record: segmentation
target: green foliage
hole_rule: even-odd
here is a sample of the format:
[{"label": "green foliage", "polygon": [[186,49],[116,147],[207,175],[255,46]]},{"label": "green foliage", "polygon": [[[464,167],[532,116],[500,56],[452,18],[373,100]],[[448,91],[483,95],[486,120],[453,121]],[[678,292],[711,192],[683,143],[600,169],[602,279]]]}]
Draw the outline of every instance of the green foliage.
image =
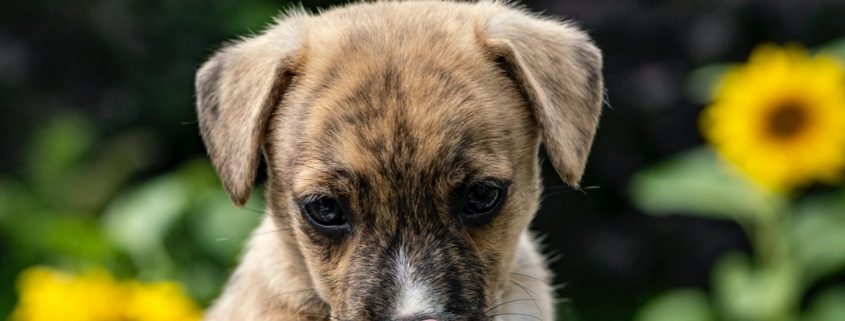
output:
[{"label": "green foliage", "polygon": [[[261,218],[260,211],[237,210],[231,203],[219,183],[209,162],[204,158],[189,161],[165,174],[135,183],[131,183],[133,176],[149,165],[154,157],[155,138],[144,131],[129,131],[117,134],[98,143],[93,139],[96,135],[89,122],[80,116],[73,115],[52,120],[35,135],[27,161],[33,167],[22,177],[0,177],[0,236],[7,247],[0,270],[0,316],[8,313],[14,300],[14,278],[25,268],[33,265],[44,264],[80,271],[92,266],[104,266],[122,276],[150,280],[172,279],[183,282],[194,297],[205,304],[219,292],[247,236]],[[247,208],[264,208],[254,197],[248,204]]]},{"label": "green foliage", "polygon": [[806,281],[811,282],[817,281],[823,277],[845,270],[845,189],[837,193],[812,197],[805,200],[796,206],[794,218],[790,227],[789,236],[792,241],[792,253],[795,253],[798,266],[802,267]]},{"label": "green foliage", "polygon": [[838,287],[829,290],[819,295],[813,302],[802,321],[836,321],[845,320],[845,287]]},{"label": "green foliage", "polygon": [[[20,157],[13,157],[15,163],[25,164],[21,171],[0,175],[0,319],[4,319],[15,303],[15,279],[22,270],[33,265],[48,265],[79,272],[93,266],[103,266],[123,277],[148,280],[171,279],[183,282],[195,298],[206,304],[222,287],[250,230],[262,219],[261,211],[236,209],[228,200],[207,160],[202,156],[193,115],[193,76],[197,66],[223,42],[252,31],[257,32],[291,2],[260,0],[225,0],[202,3],[154,0],[150,1],[73,2],[37,1],[3,6],[8,13],[37,13],[40,18],[6,21],[25,37],[38,38],[40,52],[61,48],[64,63],[32,69],[32,81],[14,88],[15,105],[25,114],[58,116],[38,120],[38,129],[19,145],[27,147]],[[181,165],[162,170],[162,160],[189,159]],[[263,209],[258,188],[247,208]],[[61,114],[66,110],[84,110],[86,114]],[[43,37],[39,30],[49,30],[54,37]],[[26,52],[37,49],[23,42]],[[150,127],[131,128],[140,123]],[[150,172],[167,172],[150,177]]]},{"label": "green foliage", "polygon": [[662,294],[651,301],[641,309],[634,319],[636,321],[712,321],[716,320],[712,312],[710,303],[708,301],[706,294],[701,291],[692,289],[684,289],[682,290],[675,290]]},{"label": "green foliage", "polygon": [[32,140],[28,157],[32,162],[26,162],[29,166],[28,172],[33,184],[40,187],[54,182],[67,176],[74,166],[79,164],[90,150],[95,138],[91,125],[87,120],[78,115],[70,115],[54,119],[46,124],[35,136]]},{"label": "green foliage", "polygon": [[741,220],[762,213],[771,213],[780,201],[772,196],[763,193],[733,171],[726,168],[710,148],[698,148],[683,153],[658,165],[642,171],[635,175],[630,186],[630,193],[635,204],[646,211],[657,215],[683,213],[710,218]]},{"label": "green foliage", "polygon": [[800,298],[800,287],[794,267],[789,264],[776,264],[768,266],[753,266],[745,255],[737,253],[732,253],[720,259],[713,272],[713,282],[714,292],[721,314],[728,320],[753,320],[766,321],[789,320],[795,309]]}]

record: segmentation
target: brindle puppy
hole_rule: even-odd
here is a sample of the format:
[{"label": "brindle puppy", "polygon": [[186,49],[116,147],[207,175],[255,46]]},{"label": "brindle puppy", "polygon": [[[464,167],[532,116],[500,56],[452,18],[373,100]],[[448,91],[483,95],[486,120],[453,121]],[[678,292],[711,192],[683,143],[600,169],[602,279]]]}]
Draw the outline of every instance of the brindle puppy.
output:
[{"label": "brindle puppy", "polygon": [[206,320],[380,320],[554,320],[553,295],[549,282],[551,276],[527,227],[537,209],[541,192],[537,151],[542,140],[556,170],[565,181],[576,187],[583,171],[603,103],[602,56],[586,35],[571,24],[540,17],[499,2],[465,3],[424,1],[360,3],[312,15],[298,11],[284,16],[262,33],[225,46],[200,68],[196,82],[200,128],[210,156],[226,190],[237,205],[242,205],[250,194],[261,154],[268,167],[267,198],[270,213],[252,237],[245,255],[221,297],[207,313]]}]

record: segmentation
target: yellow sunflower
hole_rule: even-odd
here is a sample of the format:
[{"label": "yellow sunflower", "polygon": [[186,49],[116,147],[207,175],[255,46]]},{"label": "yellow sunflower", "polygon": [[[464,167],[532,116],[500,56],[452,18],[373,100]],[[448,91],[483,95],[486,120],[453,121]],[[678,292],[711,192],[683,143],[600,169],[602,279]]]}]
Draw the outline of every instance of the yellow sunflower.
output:
[{"label": "yellow sunflower", "polygon": [[106,269],[96,269],[81,275],[75,275],[47,267],[30,267],[22,273],[18,280],[19,300],[8,321],[200,321],[203,312],[184,292],[179,284],[171,282],[143,283],[136,281],[116,281]]},{"label": "yellow sunflower", "polygon": [[796,46],[781,47],[765,44],[753,52],[748,63],[728,71],[715,90],[713,103],[704,110],[700,122],[703,134],[721,156],[759,185],[772,192],[785,193],[814,181],[833,183],[841,179],[845,165],[845,72],[837,60],[823,55],[809,56],[803,48]]}]

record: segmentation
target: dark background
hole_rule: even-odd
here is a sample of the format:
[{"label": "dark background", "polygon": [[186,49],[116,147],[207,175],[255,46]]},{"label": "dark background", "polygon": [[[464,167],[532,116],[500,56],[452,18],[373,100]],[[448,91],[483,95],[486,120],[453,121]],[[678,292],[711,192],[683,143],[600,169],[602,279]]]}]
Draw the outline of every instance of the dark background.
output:
[{"label": "dark background", "polygon": [[[543,168],[547,188],[542,208],[533,226],[545,236],[547,249],[557,259],[553,264],[561,297],[570,301],[571,312],[583,320],[627,320],[645,300],[664,289],[689,286],[707,289],[711,265],[720,254],[733,249],[748,251],[748,241],[735,224],[682,217],[656,218],[633,209],[627,194],[628,178],[639,169],[702,142],[695,122],[703,106],[686,95],[685,78],[693,68],[713,62],[744,61],[751,49],[761,43],[800,43],[811,47],[845,35],[845,1],[823,0],[762,1],[740,0],[695,1],[617,0],[571,0],[567,1],[524,1],[530,9],[573,19],[586,29],[604,52],[608,102],[580,192],[564,186],[546,161]],[[157,139],[154,162],[130,179],[140,181],[169,170],[186,159],[204,154],[193,110],[193,72],[222,42],[258,30],[290,3],[259,0],[237,1],[165,0],[143,1],[31,1],[2,1],[0,15],[0,172],[12,177],[19,176],[30,135],[52,116],[81,113],[92,119],[102,139],[128,128],[152,129]],[[328,8],[334,1],[310,1],[303,4],[308,9]]]}]

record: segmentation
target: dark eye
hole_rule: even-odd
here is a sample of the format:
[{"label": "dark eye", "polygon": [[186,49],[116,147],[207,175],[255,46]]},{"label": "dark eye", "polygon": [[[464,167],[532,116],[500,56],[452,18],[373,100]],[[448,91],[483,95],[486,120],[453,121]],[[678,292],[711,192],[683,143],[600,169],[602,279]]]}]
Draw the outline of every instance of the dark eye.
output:
[{"label": "dark eye", "polygon": [[334,198],[323,196],[317,196],[306,200],[302,206],[305,213],[310,220],[316,225],[327,228],[343,227],[347,225],[347,221],[342,209]]},{"label": "dark eye", "polygon": [[481,181],[473,184],[467,187],[463,201],[463,212],[465,216],[472,217],[481,216],[492,213],[499,209],[505,194],[505,190],[500,183],[489,181]]}]

